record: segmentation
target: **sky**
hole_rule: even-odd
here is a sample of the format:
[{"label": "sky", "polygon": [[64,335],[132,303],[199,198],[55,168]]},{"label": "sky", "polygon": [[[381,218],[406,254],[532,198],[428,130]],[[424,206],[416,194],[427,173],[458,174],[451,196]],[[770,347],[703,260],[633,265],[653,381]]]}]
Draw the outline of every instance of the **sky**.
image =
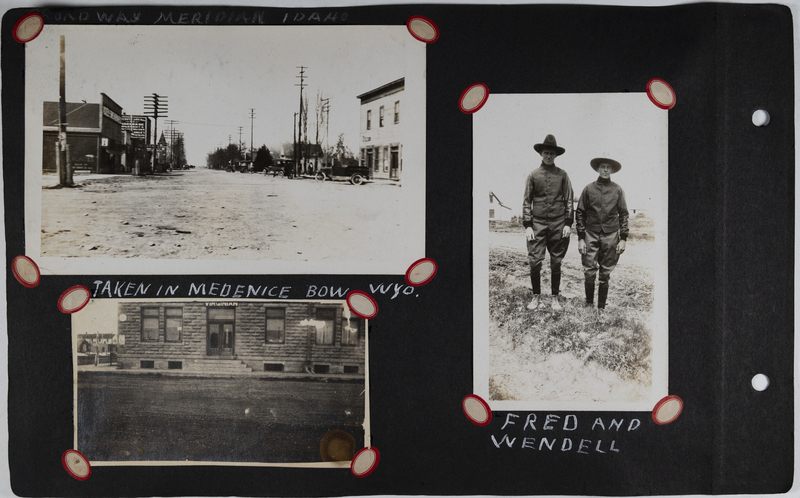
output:
[{"label": "sky", "polygon": [[[359,136],[359,101],[355,96],[404,76],[405,44],[420,43],[410,38],[404,26],[69,26],[46,25],[40,36],[26,46],[27,88],[34,87],[46,101],[58,101],[59,55],[59,35],[66,35],[66,99],[70,102],[99,102],[101,91],[118,103],[126,114],[143,114],[144,96],[154,93],[168,96],[168,120],[177,120],[176,129],[184,134],[188,163],[205,166],[206,154],[216,148],[238,140],[240,125],[242,141],[250,147],[250,108],[256,109],[253,124],[253,146],[278,147],[281,142],[292,141],[294,115],[299,109],[299,66],[306,66],[304,95],[310,96],[308,135],[314,137],[314,103],[318,92],[330,99],[329,144],[335,144],[339,133],[345,133],[345,144],[357,152]],[[165,119],[158,119],[158,135],[165,129]]]},{"label": "sky", "polygon": [[474,114],[473,153],[476,176],[474,184],[487,192],[474,191],[477,199],[480,193],[488,201],[488,191],[493,191],[504,204],[512,208],[513,214],[520,215],[527,175],[541,164],[541,157],[533,148],[533,144],[542,143],[548,134],[553,134],[565,153],[557,158],[555,164],[567,172],[578,197],[586,185],[596,180],[599,175],[590,167],[590,159],[598,157],[609,157],[622,163],[622,170],[610,178],[624,189],[629,208],[666,210],[668,112],[656,107],[644,92],[611,94],[491,94],[484,107]]}]

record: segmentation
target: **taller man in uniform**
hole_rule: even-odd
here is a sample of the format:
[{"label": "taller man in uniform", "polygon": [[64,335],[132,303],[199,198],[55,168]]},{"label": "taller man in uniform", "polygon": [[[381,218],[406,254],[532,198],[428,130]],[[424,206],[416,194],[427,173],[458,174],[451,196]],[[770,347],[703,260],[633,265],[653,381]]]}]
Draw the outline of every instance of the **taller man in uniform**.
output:
[{"label": "taller man in uniform", "polygon": [[541,298],[541,270],[546,250],[550,254],[552,309],[557,310],[563,309],[558,301],[561,275],[561,263],[568,249],[572,224],[574,219],[573,204],[573,191],[569,177],[566,172],[555,165],[555,159],[566,151],[558,146],[554,135],[547,135],[543,143],[535,144],[532,148],[542,156],[542,164],[527,176],[523,205],[523,223],[525,227],[533,297],[527,309],[535,309],[544,304]]}]

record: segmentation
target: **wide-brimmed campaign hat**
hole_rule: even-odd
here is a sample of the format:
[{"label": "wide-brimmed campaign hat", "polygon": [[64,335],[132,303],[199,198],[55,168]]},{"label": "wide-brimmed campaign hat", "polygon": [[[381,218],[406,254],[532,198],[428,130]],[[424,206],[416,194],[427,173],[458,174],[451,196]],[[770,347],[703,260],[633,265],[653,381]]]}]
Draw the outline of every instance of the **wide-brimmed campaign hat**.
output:
[{"label": "wide-brimmed campaign hat", "polygon": [[546,149],[550,149],[555,151],[557,155],[562,155],[565,151],[564,147],[559,147],[554,136],[550,134],[548,134],[542,143],[536,144],[533,147],[535,151],[541,154],[542,150]]},{"label": "wide-brimmed campaign hat", "polygon": [[591,166],[596,172],[602,163],[606,163],[612,166],[612,173],[616,173],[621,170],[621,165],[619,162],[612,159],[604,158],[595,158],[590,161]]}]

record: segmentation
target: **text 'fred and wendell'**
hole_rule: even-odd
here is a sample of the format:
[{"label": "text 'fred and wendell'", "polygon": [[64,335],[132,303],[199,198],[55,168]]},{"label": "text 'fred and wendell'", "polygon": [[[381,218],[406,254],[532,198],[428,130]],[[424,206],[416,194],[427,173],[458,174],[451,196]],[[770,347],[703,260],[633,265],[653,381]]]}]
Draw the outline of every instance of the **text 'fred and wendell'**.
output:
[{"label": "text 'fred and wendell'", "polygon": [[513,413],[507,413],[501,431],[506,431],[500,435],[490,434],[490,440],[496,449],[509,449],[547,451],[575,452],[581,454],[597,453],[602,454],[621,452],[616,440],[616,433],[637,431],[642,422],[636,418],[631,419],[626,422],[624,418],[617,419],[613,418],[605,420],[601,417],[596,417],[589,430],[591,434],[580,434],[578,417],[573,414],[564,416],[549,414],[537,422],[537,414],[529,413],[522,425],[520,415]]}]

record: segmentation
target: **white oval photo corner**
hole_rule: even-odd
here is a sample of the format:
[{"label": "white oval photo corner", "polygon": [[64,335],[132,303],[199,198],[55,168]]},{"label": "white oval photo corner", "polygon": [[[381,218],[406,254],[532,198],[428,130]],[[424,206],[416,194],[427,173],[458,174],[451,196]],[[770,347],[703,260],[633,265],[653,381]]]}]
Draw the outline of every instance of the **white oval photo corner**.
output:
[{"label": "white oval photo corner", "polygon": [[20,20],[13,33],[18,42],[25,43],[35,39],[41,31],[44,25],[43,18],[37,14],[30,14],[27,16]]},{"label": "white oval photo corner", "polygon": [[428,280],[434,275],[437,269],[435,263],[431,260],[424,260],[412,266],[408,273],[408,280],[411,285],[419,285],[426,282]]},{"label": "white oval photo corner", "polygon": [[489,417],[489,413],[484,405],[477,399],[473,397],[468,397],[463,401],[463,406],[465,413],[471,421],[480,424],[485,423]]},{"label": "white oval photo corner", "polygon": [[37,285],[40,279],[40,272],[37,265],[30,259],[25,256],[16,256],[12,263],[12,269],[15,276],[20,283],[26,286],[31,287]]},{"label": "white oval photo corner", "polygon": [[770,121],[770,115],[766,110],[762,109],[758,109],[753,113],[752,117],[752,121],[754,125],[758,127],[762,127],[768,125]]},{"label": "white oval photo corner", "polygon": [[361,292],[352,292],[347,299],[347,303],[351,310],[360,315],[367,317],[373,317],[377,312],[376,304],[373,301],[369,296]]},{"label": "white oval photo corner", "polygon": [[670,109],[676,104],[676,96],[674,91],[669,84],[662,80],[658,79],[652,79],[647,86],[647,93],[652,102],[663,109]]},{"label": "white oval photo corner", "polygon": [[363,449],[356,454],[351,463],[351,472],[358,477],[362,477],[367,475],[372,472],[377,465],[379,457],[379,454],[375,448],[370,447]]},{"label": "white oval photo corner", "polygon": [[438,34],[437,29],[424,19],[420,18],[413,18],[408,24],[409,30],[417,37],[423,41],[429,42],[435,40]]},{"label": "white oval photo corner", "polygon": [[65,468],[74,478],[82,480],[87,478],[91,472],[91,466],[86,458],[79,452],[75,450],[67,450],[62,457]]},{"label": "white oval photo corner", "polygon": [[466,112],[473,112],[478,110],[485,102],[488,96],[488,91],[486,87],[480,84],[476,84],[468,88],[461,97],[461,102],[460,102],[462,109]]},{"label": "white oval photo corner", "polygon": [[767,389],[770,385],[770,381],[769,377],[764,374],[759,373],[754,376],[751,380],[751,384],[754,390],[761,392]]},{"label": "white oval photo corner", "polygon": [[85,287],[77,286],[66,291],[59,299],[59,306],[64,313],[71,313],[79,311],[82,308],[90,301],[90,293]]}]

